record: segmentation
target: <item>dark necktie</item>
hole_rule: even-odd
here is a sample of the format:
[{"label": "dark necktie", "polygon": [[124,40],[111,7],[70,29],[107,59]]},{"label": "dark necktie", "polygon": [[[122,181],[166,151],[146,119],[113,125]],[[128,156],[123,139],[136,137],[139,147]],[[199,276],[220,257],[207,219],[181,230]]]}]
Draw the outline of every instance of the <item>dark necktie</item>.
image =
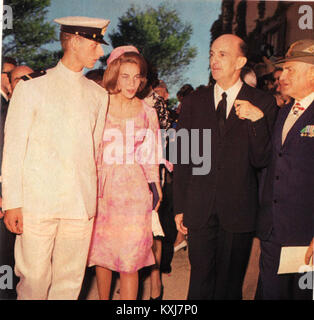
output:
[{"label": "dark necktie", "polygon": [[222,96],[222,98],[218,104],[216,112],[219,127],[220,135],[224,134],[223,133],[224,127],[226,119],[226,114],[227,102],[226,97],[227,99],[227,95],[224,91],[221,96]]}]

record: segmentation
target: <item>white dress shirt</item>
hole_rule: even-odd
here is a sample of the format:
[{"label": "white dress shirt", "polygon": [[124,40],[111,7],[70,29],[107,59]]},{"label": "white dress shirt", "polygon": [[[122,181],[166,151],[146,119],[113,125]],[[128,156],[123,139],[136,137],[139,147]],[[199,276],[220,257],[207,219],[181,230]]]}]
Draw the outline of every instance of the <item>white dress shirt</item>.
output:
[{"label": "white dress shirt", "polygon": [[238,80],[233,86],[226,90],[223,90],[216,82],[214,89],[214,95],[215,109],[217,110],[218,105],[220,101],[222,98],[222,94],[224,91],[227,95],[226,101],[227,99],[226,117],[228,118],[229,115],[232,108],[234,104],[234,102],[238,94],[242,87],[243,83],[240,78]]}]

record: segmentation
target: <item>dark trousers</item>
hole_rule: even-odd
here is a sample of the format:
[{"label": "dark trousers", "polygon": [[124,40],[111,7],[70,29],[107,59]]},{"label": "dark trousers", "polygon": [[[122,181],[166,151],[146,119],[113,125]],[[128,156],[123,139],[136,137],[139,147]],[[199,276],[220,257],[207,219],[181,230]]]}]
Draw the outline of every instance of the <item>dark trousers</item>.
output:
[{"label": "dark trousers", "polygon": [[[281,249],[281,245],[275,242],[276,241],[273,234],[268,241],[261,241],[260,271],[258,287],[258,298],[265,300],[309,300],[313,299],[313,272],[307,274],[301,273],[282,274],[278,275],[277,273],[279,265]],[[305,286],[310,288],[300,288]],[[312,282],[311,284],[307,282]]]},{"label": "dark trousers", "polygon": [[161,205],[159,209],[159,214],[160,220],[165,236],[166,237],[162,237],[162,254],[160,270],[163,272],[169,273],[171,270],[171,263],[173,258],[174,252],[174,243],[176,239],[177,235],[177,231],[174,219],[173,208],[172,183],[172,179],[171,175],[167,170],[166,175],[166,181],[163,188],[163,199]]},{"label": "dark trousers", "polygon": [[189,256],[191,267],[191,271],[188,298],[190,300],[242,300],[242,287],[246,270],[248,264],[253,238],[253,233],[234,233],[223,230],[215,213],[209,219],[208,225],[196,230],[189,229],[188,234]]}]

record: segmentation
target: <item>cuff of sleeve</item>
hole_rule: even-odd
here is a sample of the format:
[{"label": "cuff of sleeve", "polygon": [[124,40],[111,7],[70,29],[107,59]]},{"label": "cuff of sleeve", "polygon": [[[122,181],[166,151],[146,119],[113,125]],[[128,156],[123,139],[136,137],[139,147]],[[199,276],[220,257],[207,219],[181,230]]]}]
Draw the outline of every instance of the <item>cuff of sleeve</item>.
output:
[{"label": "cuff of sleeve", "polygon": [[265,116],[260,119],[254,122],[250,121],[248,123],[249,132],[250,132],[255,136],[257,136],[257,132],[264,132],[265,128],[267,129],[267,122]]},{"label": "cuff of sleeve", "polygon": [[265,125],[266,124],[266,120],[264,115],[263,117],[258,120],[254,122],[253,121],[249,121],[249,124],[254,127],[257,128]]},{"label": "cuff of sleeve", "polygon": [[6,196],[6,194],[4,193],[2,193],[2,206],[3,210],[7,210],[11,209],[20,208],[23,206],[23,202],[20,197],[14,195],[10,197]]}]

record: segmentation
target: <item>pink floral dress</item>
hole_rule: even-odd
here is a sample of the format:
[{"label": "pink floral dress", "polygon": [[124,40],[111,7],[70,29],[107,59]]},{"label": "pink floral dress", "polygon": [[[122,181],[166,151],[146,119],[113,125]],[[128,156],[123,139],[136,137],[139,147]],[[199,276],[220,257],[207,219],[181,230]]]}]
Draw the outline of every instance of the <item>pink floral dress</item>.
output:
[{"label": "pink floral dress", "polygon": [[158,161],[156,161],[158,150],[159,135],[158,131],[159,125],[156,111],[143,102],[143,108],[135,118],[123,119],[116,118],[108,114],[103,137],[103,141],[98,154],[97,164],[99,185],[97,213],[92,237],[88,265],[95,265],[104,267],[114,271],[131,273],[155,263],[151,247],[153,242],[151,217],[152,211],[152,195],[149,188],[148,183],[153,182],[159,182]]}]

